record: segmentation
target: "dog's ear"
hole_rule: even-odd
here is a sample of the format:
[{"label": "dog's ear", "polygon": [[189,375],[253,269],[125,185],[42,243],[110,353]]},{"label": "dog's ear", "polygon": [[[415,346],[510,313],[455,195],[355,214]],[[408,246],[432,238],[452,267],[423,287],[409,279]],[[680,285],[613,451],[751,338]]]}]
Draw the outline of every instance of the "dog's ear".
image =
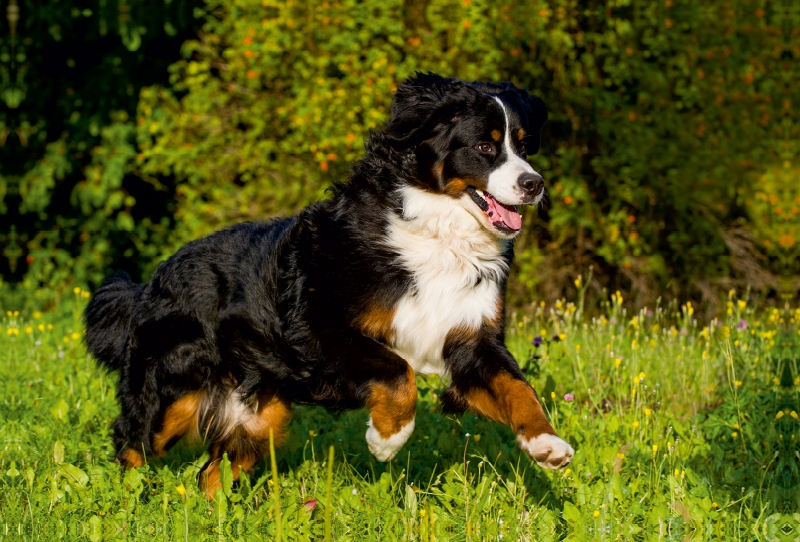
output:
[{"label": "dog's ear", "polygon": [[544,102],[540,97],[532,96],[525,90],[514,89],[518,98],[525,117],[523,120],[526,135],[524,141],[528,155],[532,155],[538,152],[541,142],[541,130],[548,117],[548,113]]},{"label": "dog's ear", "polygon": [[419,144],[434,135],[437,126],[452,121],[465,106],[474,95],[461,80],[447,78],[431,73],[417,73],[399,85],[393,99],[391,117],[385,130],[385,134],[395,149],[404,150]]}]

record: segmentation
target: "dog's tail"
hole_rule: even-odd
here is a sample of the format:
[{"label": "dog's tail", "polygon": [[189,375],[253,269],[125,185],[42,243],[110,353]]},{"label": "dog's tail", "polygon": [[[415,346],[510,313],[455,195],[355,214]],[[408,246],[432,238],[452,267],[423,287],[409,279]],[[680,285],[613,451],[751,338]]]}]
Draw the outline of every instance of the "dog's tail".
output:
[{"label": "dog's tail", "polygon": [[85,334],[85,343],[90,353],[97,359],[99,363],[112,370],[120,369],[124,363],[127,356],[127,344],[129,336],[130,319],[139,287],[132,282],[128,274],[124,272],[117,272],[106,279],[101,286],[95,293],[84,312]]}]

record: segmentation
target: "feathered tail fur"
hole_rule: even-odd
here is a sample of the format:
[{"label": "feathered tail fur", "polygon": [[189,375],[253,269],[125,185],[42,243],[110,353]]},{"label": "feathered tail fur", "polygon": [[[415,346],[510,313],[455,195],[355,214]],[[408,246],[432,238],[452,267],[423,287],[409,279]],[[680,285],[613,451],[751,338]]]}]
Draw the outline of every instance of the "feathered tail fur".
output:
[{"label": "feathered tail fur", "polygon": [[121,368],[127,356],[127,347],[131,315],[139,289],[130,279],[129,275],[124,272],[117,272],[106,279],[101,286],[95,293],[84,313],[84,320],[86,328],[85,341],[89,352],[103,365],[112,370],[117,370]]}]

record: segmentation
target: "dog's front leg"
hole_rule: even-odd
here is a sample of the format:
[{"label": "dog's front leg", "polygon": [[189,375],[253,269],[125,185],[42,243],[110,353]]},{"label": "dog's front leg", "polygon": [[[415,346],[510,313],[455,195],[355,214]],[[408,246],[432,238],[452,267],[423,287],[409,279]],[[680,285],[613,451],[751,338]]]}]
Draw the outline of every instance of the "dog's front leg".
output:
[{"label": "dog's front leg", "polygon": [[377,381],[372,383],[370,387],[370,393],[367,403],[370,414],[366,436],[367,443],[370,451],[379,461],[387,461],[393,458],[408,439],[414,430],[417,393],[415,373],[411,367],[407,365],[406,374],[389,381]]},{"label": "dog's front leg", "polygon": [[515,433],[521,448],[525,451],[542,467],[553,469],[560,468],[570,463],[574,454],[572,447],[558,436],[546,417],[535,391],[525,379],[514,359],[499,339],[486,338],[479,341],[453,345],[450,349],[448,363],[453,383],[442,396],[445,412],[459,413],[468,410],[482,414],[493,420],[510,426]]},{"label": "dog's front leg", "polygon": [[415,372],[405,360],[374,339],[352,332],[341,332],[327,337],[322,344],[332,367],[338,367],[341,390],[357,388],[356,396],[359,402],[367,407],[370,415],[366,435],[366,439],[370,452],[380,461],[387,461],[393,458],[414,431],[417,390]]}]

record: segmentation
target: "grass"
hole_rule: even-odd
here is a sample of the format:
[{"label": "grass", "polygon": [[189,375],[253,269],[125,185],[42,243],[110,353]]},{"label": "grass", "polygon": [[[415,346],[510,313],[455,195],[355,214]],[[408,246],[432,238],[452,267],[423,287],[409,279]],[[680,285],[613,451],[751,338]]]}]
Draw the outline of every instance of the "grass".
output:
[{"label": "grass", "polygon": [[[364,440],[366,412],[357,411],[335,416],[316,408],[296,407],[289,443],[277,451],[273,469],[266,460],[239,483],[230,483],[229,466],[223,471],[224,489],[212,504],[199,492],[195,479],[208,454],[179,443],[165,459],[152,460],[145,468],[125,472],[114,462],[109,425],[119,410],[114,398],[115,377],[96,368],[81,344],[80,312],[88,294],[77,290],[49,314],[8,312],[0,323],[0,438],[0,536],[9,539],[112,540],[116,539],[257,540],[275,537],[280,523],[283,540],[322,540],[330,528],[332,540],[746,540],[796,539],[800,506],[798,462],[799,312],[788,308],[757,311],[732,293],[725,318],[698,324],[691,305],[660,307],[629,314],[616,294],[601,305],[602,316],[583,318],[578,304],[562,303],[511,316],[506,342],[534,384],[557,431],[577,449],[572,466],[554,473],[538,468],[516,448],[511,430],[469,414],[459,420],[441,415],[437,402],[445,384],[435,377],[418,377],[420,393],[416,431],[395,460],[384,465],[371,458]],[[532,344],[536,336],[544,337],[539,347]]]}]

